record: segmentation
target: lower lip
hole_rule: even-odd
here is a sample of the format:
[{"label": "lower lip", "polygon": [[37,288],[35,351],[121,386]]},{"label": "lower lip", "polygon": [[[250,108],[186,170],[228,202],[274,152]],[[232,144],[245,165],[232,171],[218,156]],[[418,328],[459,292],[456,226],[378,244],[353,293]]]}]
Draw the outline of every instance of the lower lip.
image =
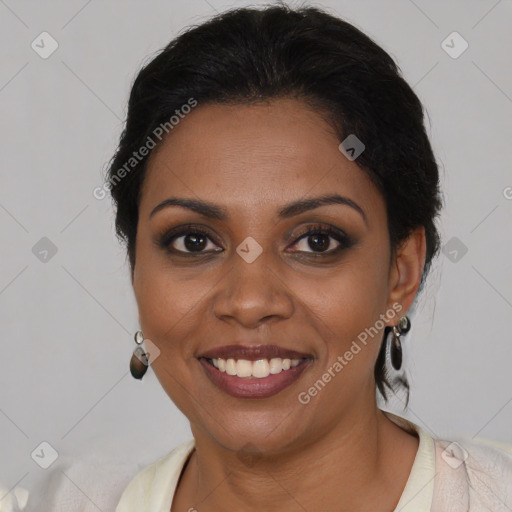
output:
[{"label": "lower lip", "polygon": [[271,374],[264,378],[242,378],[235,376],[229,375],[225,372],[222,372],[211,364],[204,358],[200,358],[199,361],[205,370],[208,377],[215,385],[228,394],[237,398],[266,398],[274,395],[278,393],[289,386],[298,379],[309,365],[312,359],[305,359],[298,365],[287,370],[283,370],[277,374]]}]

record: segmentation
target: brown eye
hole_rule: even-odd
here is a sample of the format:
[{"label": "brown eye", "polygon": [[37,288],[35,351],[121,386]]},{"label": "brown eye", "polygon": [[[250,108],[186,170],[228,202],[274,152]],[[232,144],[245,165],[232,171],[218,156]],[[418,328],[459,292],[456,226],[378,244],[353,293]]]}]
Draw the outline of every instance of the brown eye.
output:
[{"label": "brown eye", "polygon": [[[313,233],[315,234],[306,235],[301,238],[296,245],[299,251],[307,252],[308,249],[318,253],[324,252],[335,249],[339,246],[339,242],[335,241],[333,243],[332,237],[326,234],[318,233]],[[336,247],[336,242],[338,244]],[[335,247],[331,247],[334,245]]]},{"label": "brown eye", "polygon": [[[183,237],[183,240],[180,245],[181,245],[188,251],[195,252],[204,250],[208,243],[208,239],[205,235],[198,233],[192,233],[184,236],[176,238],[175,242]],[[183,250],[182,248],[177,250]]]},{"label": "brown eye", "polygon": [[306,239],[308,243],[312,250],[316,251],[323,252],[328,250],[331,243],[331,237],[325,234],[315,234],[309,235]]},{"label": "brown eye", "polygon": [[175,229],[168,232],[159,238],[158,245],[172,253],[179,254],[204,254],[212,252],[218,252],[217,245],[211,239],[209,233],[199,228],[187,227],[179,229]]},{"label": "brown eye", "polygon": [[294,248],[300,252],[322,255],[323,254],[328,255],[336,253],[345,248],[347,248],[353,244],[351,240],[345,233],[340,230],[339,231],[331,227],[313,226],[309,226],[299,237],[293,245]]},{"label": "brown eye", "polygon": [[179,236],[175,236],[169,245],[171,245],[173,249],[179,252],[206,252],[205,249],[207,248],[211,249],[216,247],[206,235],[201,233],[194,232],[190,232],[185,235]]}]

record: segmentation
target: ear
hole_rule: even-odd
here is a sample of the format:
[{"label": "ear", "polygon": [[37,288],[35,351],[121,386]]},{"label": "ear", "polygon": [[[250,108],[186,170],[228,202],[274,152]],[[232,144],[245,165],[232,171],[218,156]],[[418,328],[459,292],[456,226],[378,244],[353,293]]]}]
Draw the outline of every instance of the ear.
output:
[{"label": "ear", "polygon": [[[395,309],[397,304],[401,305],[401,316],[407,312],[413,302],[419,288],[425,261],[426,251],[426,245],[425,230],[423,226],[414,229],[409,236],[397,249],[396,254],[391,263],[388,284],[389,293],[388,298],[388,308]],[[389,326],[396,324],[396,320],[389,319]]]}]

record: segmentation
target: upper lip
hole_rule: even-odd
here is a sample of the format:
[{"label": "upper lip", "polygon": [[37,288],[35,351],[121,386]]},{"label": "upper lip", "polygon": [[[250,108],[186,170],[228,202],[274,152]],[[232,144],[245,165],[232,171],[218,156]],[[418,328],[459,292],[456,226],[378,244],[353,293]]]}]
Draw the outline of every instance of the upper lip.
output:
[{"label": "upper lip", "polygon": [[260,359],[285,358],[294,359],[311,358],[311,355],[282,347],[277,345],[267,344],[262,344],[258,345],[228,345],[214,348],[200,354],[199,357],[210,359],[222,358],[223,359],[242,359],[254,361]]}]

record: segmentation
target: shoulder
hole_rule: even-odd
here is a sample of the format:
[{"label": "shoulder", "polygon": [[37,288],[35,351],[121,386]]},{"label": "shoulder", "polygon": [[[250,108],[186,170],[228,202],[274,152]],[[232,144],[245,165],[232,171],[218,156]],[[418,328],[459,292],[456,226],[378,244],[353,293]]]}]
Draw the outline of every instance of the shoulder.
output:
[{"label": "shoulder", "polygon": [[58,458],[49,468],[34,475],[32,482],[28,487],[28,492],[26,506],[23,510],[30,512],[95,512],[99,509],[104,510],[113,510],[123,490],[135,471],[139,469],[136,464],[123,461],[112,452],[94,449],[87,453],[78,455],[61,453]]},{"label": "shoulder", "polygon": [[183,443],[172,450],[168,453],[151,464],[145,467],[134,476],[129,482],[123,492],[115,510],[117,512],[125,512],[149,510],[153,507],[159,507],[166,498],[171,490],[174,490],[185,462],[195,445],[195,441],[193,439]]},{"label": "shoulder", "polygon": [[463,510],[478,511],[482,510],[507,511],[512,510],[512,445],[502,445],[483,440],[476,441],[463,439],[454,441],[434,439],[436,455],[436,473],[434,487],[434,502],[439,505],[431,510],[441,510],[441,503],[443,507],[450,506],[453,511]]},{"label": "shoulder", "polygon": [[[83,512],[114,511],[120,502],[120,498],[126,494],[128,497],[139,496],[141,500],[149,493],[160,487],[158,482],[172,474],[173,468],[179,467],[180,461],[186,458],[185,454],[195,442],[189,441],[175,448],[165,455],[146,467],[136,462],[119,460],[119,453],[108,447],[99,444],[78,454],[60,453],[58,459],[47,469],[35,475],[29,484],[1,500],[7,511],[9,506],[17,510],[16,505],[25,512]],[[135,510],[142,512],[143,508],[137,508],[134,500],[132,508],[122,508],[118,510]],[[0,499],[4,495],[0,493]]]}]

